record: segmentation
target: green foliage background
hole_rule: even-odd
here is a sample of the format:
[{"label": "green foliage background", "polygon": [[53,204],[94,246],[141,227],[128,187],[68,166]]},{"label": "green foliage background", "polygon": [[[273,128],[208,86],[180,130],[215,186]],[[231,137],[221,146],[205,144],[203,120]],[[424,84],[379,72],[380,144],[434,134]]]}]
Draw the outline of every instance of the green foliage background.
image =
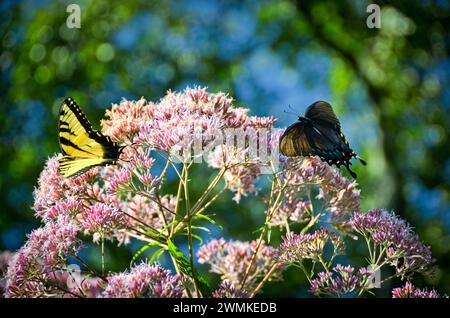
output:
[{"label": "green foliage background", "polygon": [[[382,29],[369,29],[366,25],[368,1],[282,1],[274,0],[252,1],[210,1],[206,0],[172,1],[41,1],[3,1],[0,5],[0,65],[1,71],[0,128],[0,250],[19,248],[32,228],[39,226],[31,208],[33,188],[46,159],[57,151],[57,113],[61,100],[70,95],[76,99],[96,127],[106,108],[124,98],[133,99],[141,97],[156,101],[168,90],[181,90],[188,85],[208,86],[208,91],[224,91],[234,97],[237,105],[250,108],[253,114],[277,116],[279,128],[296,121],[296,116],[284,112],[290,104],[300,115],[308,105],[320,99],[331,102],[342,121],[343,129],[355,150],[368,160],[368,167],[355,166],[362,194],[362,209],[379,208],[392,209],[407,219],[426,243],[431,245],[439,268],[432,278],[418,277],[419,283],[432,285],[450,295],[450,221],[449,194],[450,168],[448,135],[450,102],[450,71],[448,21],[450,6],[446,1],[376,1],[381,8]],[[223,229],[213,234],[245,240],[252,239],[263,218],[264,204],[250,196],[238,205],[232,202],[229,193],[214,211]],[[288,271],[284,285],[269,284],[265,289],[266,295],[305,296],[305,283],[296,273]],[[110,247],[115,260],[111,265],[113,270],[123,270],[139,247],[133,245],[127,250]],[[75,2],[81,7],[81,29],[68,29],[66,6]],[[362,263],[359,251],[355,249],[347,260]],[[203,183],[193,182],[194,191],[201,192]],[[199,168],[199,175],[208,176],[208,171]],[[388,288],[379,295],[390,296]]]}]

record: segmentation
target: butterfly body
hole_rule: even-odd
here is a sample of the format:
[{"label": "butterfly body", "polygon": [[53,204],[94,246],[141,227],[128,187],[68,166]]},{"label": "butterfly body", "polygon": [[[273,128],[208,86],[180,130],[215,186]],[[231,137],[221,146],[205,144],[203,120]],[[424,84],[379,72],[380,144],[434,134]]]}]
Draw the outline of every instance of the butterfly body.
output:
[{"label": "butterfly body", "polygon": [[79,175],[93,167],[111,164],[116,164],[123,149],[123,147],[112,141],[109,136],[105,136],[101,132],[93,130],[91,125],[75,101],[69,96],[61,105],[59,117],[59,140],[61,151],[63,156],[59,161],[60,164],[59,169],[61,175],[67,178]]},{"label": "butterfly body", "polygon": [[331,165],[333,164],[339,167],[343,164],[355,179],[356,175],[349,167],[351,164],[350,159],[354,157],[360,159],[363,164],[366,164],[351,148],[349,144],[341,130],[340,124],[332,109],[331,105],[322,101],[318,101],[308,107],[303,117],[299,117],[297,122],[287,128],[280,139],[280,152],[284,155],[289,157],[304,156],[318,156],[324,161]]}]

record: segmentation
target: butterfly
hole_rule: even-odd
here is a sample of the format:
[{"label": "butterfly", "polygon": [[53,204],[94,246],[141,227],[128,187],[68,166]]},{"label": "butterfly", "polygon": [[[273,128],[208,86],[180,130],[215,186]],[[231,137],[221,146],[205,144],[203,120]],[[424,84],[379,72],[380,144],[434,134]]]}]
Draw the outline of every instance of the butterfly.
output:
[{"label": "butterfly", "polygon": [[62,176],[68,178],[77,176],[95,166],[99,166],[111,164],[116,164],[124,147],[119,145],[111,140],[109,136],[105,136],[101,132],[93,130],[91,125],[75,101],[70,96],[61,104],[59,115],[59,141],[60,147],[63,157],[59,159],[59,171]]},{"label": "butterfly", "polygon": [[354,179],[358,176],[350,168],[351,163],[350,159],[354,157],[359,159],[364,166],[367,163],[362,159],[350,148],[349,144],[341,130],[340,123],[335,114],[330,104],[323,101],[317,101],[308,107],[305,113],[304,117],[299,117],[297,122],[287,128],[280,138],[280,152],[287,157],[306,156],[318,156],[330,165],[334,164],[338,167],[344,165]]}]

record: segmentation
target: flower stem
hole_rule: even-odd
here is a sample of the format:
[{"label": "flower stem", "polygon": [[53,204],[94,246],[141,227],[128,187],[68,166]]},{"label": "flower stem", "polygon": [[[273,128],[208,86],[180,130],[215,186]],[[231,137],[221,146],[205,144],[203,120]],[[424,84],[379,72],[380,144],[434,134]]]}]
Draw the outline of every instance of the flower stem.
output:
[{"label": "flower stem", "polygon": [[193,279],[197,297],[201,295],[199,290],[195,267],[194,261],[193,242],[192,235],[192,231],[191,220],[192,222],[191,213],[190,202],[189,198],[188,177],[189,179],[188,166],[185,164],[183,164],[184,180],[184,191],[186,207],[186,218],[188,234],[189,254],[190,264],[191,266]]},{"label": "flower stem", "polygon": [[378,258],[376,262],[377,265],[381,260],[382,257],[386,251],[386,248],[380,245],[380,253]]},{"label": "flower stem", "polygon": [[102,274],[104,277],[105,273],[105,266],[106,268],[105,259],[105,248],[104,239],[104,235],[102,232],[101,237],[101,253],[102,269]]},{"label": "flower stem", "polygon": [[258,285],[251,294],[250,297],[250,298],[254,298],[255,296],[263,286],[268,280],[273,273],[279,266],[280,265],[279,263],[275,263],[270,269]]},{"label": "flower stem", "polygon": [[372,253],[372,251],[371,246],[369,240],[367,236],[364,236],[368,249],[369,254],[371,261],[372,264],[376,263],[375,262],[375,257],[374,253],[376,252]]},{"label": "flower stem", "polygon": [[[145,233],[141,232],[138,230],[131,228],[127,228],[129,229],[125,231],[126,234],[139,240],[147,242],[156,242],[162,247],[167,247],[167,244],[165,240],[163,241],[159,240],[154,237],[150,236]],[[134,232],[129,232],[132,231]],[[132,233],[135,232],[137,233]]]},{"label": "flower stem", "polygon": [[101,279],[105,282],[107,282],[107,280],[103,275],[98,272],[92,267],[88,264],[82,259],[78,256],[74,254],[71,254],[71,256],[81,263],[84,266],[93,274]]},{"label": "flower stem", "polygon": [[[179,204],[181,197],[183,187],[184,169],[183,171],[179,181],[176,199],[176,204],[174,212],[175,214],[175,219],[178,215],[179,207]],[[175,230],[175,222],[171,227],[169,238],[171,238],[174,236]]]},{"label": "flower stem", "polygon": [[260,247],[262,244],[262,242],[268,227],[268,225],[274,213],[277,209],[282,197],[283,192],[286,186],[287,186],[288,180],[286,180],[279,191],[272,207],[269,207],[269,210],[266,217],[265,224],[261,233],[258,239],[258,242],[256,247],[253,253],[245,272],[244,277],[240,285],[240,289],[241,291],[244,287],[249,275],[251,268],[252,267],[255,260]]},{"label": "flower stem", "polygon": [[158,187],[158,191],[160,191],[161,190],[164,183],[166,179],[166,177],[167,171],[170,165],[170,161],[168,160],[167,160],[164,168],[160,176],[160,179],[161,181]]},{"label": "flower stem", "polygon": [[[205,204],[204,202],[209,194],[211,193],[220,181],[226,169],[224,169],[223,172],[219,172],[198,200],[190,210],[191,217],[195,215],[203,213],[209,205],[211,205],[226,189],[226,185],[208,201]],[[184,229],[185,223],[180,223],[172,229],[172,236],[182,230]],[[181,192],[181,188],[182,184],[180,184],[179,191],[179,195]],[[200,200],[203,201],[199,205]],[[182,175],[183,177],[183,170]],[[203,204],[203,206],[200,205]]]},{"label": "flower stem", "polygon": [[168,222],[163,209],[161,207],[162,205],[160,197],[158,193],[156,193],[156,199],[159,203],[158,206],[164,223],[165,227],[166,229],[167,227],[167,234],[169,237],[170,233],[170,229],[168,227]]},{"label": "flower stem", "polygon": [[192,214],[196,214],[198,212],[197,211],[206,199],[207,197],[220,181],[222,177],[226,171],[226,167],[223,167],[215,177],[213,180],[197,201],[192,208]]},{"label": "flower stem", "polygon": [[170,213],[175,215],[175,213],[165,206],[161,204],[161,203],[156,200],[155,199],[154,197],[143,191],[140,191],[136,193],[143,196],[144,196],[154,202],[161,208]]},{"label": "flower stem", "polygon": [[[304,264],[302,263],[304,262],[301,262],[297,265],[295,266],[299,267],[302,270],[305,275],[305,276],[310,284],[311,284],[312,279],[311,278],[312,274],[310,275],[306,269]],[[313,270],[312,268],[312,272],[313,274]]]},{"label": "flower stem", "polygon": [[300,233],[303,234],[307,232],[317,221],[322,215],[322,213],[318,213],[316,216],[312,217],[306,226],[302,229]]},{"label": "flower stem", "polygon": [[323,266],[327,273],[328,271],[329,273],[329,270],[328,266],[324,260],[323,259],[321,255],[318,255],[319,261],[322,266]]},{"label": "flower stem", "polygon": [[204,204],[202,208],[200,208],[197,212],[196,210],[196,214],[200,214],[204,212],[221,194],[226,190],[226,189],[225,185],[219,192],[212,197],[209,201]]}]

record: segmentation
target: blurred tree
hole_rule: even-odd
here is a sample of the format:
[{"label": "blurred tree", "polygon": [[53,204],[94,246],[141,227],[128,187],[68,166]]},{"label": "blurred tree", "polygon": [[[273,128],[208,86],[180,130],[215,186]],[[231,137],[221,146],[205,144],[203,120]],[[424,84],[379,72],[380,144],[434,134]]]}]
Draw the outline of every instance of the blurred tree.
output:
[{"label": "blurred tree", "polygon": [[[342,126],[351,143],[368,161],[368,167],[356,166],[365,209],[383,207],[394,210],[410,221],[425,241],[432,246],[440,268],[431,282],[443,292],[450,293],[449,206],[450,147],[448,138],[450,94],[447,88],[450,80],[449,39],[447,28],[450,6],[445,1],[377,1],[381,8],[381,29],[369,29],[366,24],[368,1],[231,1],[217,2],[202,0],[148,2],[136,0],[119,3],[105,1],[77,1],[81,9],[81,29],[68,29],[66,6],[74,1],[9,1],[0,3],[1,132],[0,137],[0,196],[2,211],[0,222],[0,249],[17,249],[22,243],[26,234],[37,225],[31,209],[33,187],[47,157],[58,151],[56,125],[58,108],[63,98],[70,95],[77,99],[95,126],[107,107],[124,97],[134,99],[142,96],[155,101],[169,89],[178,90],[188,85],[208,86],[211,91],[224,91],[260,115],[273,115],[280,118],[279,127],[289,125],[295,118],[282,112],[291,103],[301,114],[306,106],[319,99],[330,100],[342,120]],[[239,205],[223,201],[216,212],[225,226],[222,234],[250,240],[263,216],[264,207],[247,198]],[[297,295],[300,281],[289,271],[283,295]],[[281,294],[276,285],[268,285],[268,294]]]}]

